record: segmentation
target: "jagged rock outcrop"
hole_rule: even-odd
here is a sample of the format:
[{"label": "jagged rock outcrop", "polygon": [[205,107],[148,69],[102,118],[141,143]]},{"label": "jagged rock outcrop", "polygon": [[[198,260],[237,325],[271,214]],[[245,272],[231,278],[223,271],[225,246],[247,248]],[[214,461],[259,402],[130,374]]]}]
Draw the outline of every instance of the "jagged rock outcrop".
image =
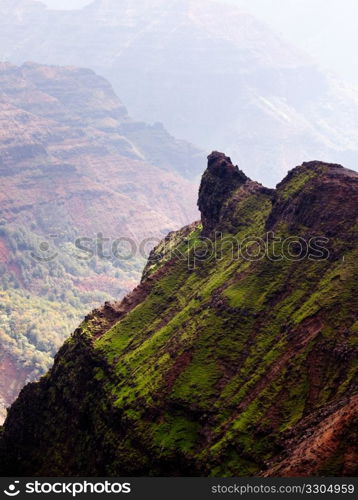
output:
[{"label": "jagged rock outcrop", "polygon": [[213,152],[208,158],[208,166],[203,176],[199,190],[198,207],[201,213],[201,218],[203,226],[204,232],[208,234],[219,222],[221,213],[227,200],[229,200],[233,192],[244,184],[249,179],[238,167],[233,165],[230,158],[219,152]]},{"label": "jagged rock outcrop", "polygon": [[[358,206],[358,176],[356,172],[345,169],[340,165],[315,161],[303,163],[302,167],[291,170],[285,179],[278,184],[274,202],[274,206],[266,225],[266,230],[274,230],[276,221],[285,220],[292,231],[298,231],[300,227],[305,227],[318,234],[324,234],[330,237],[337,237],[341,233],[345,235],[354,228],[356,217],[354,207]],[[332,220],[330,214],[334,214],[336,223],[332,224]],[[317,175],[321,171],[322,176]]]},{"label": "jagged rock outcrop", "polygon": [[[108,304],[90,314],[56,356],[54,367],[39,383],[27,385],[11,408],[0,438],[0,468],[6,475],[111,475],[116,476],[135,475],[287,476],[356,475],[357,454],[352,444],[356,436],[357,408],[357,373],[358,293],[357,174],[347,169],[320,162],[305,164],[293,170],[273,193],[243,178],[224,155],[216,153],[209,160],[210,189],[206,194],[219,193],[223,206],[217,206],[214,213],[220,230],[225,229],[226,242],[219,253],[212,252],[202,257],[210,239],[202,239],[202,224],[196,223],[168,236],[152,253],[140,285],[120,303]],[[318,255],[314,246],[307,255],[287,250],[287,245],[313,236],[324,238],[328,255]],[[223,179],[211,171],[220,168],[240,181],[227,197],[221,190]],[[275,251],[271,252],[272,239],[265,240],[267,229],[274,230]],[[264,254],[257,254],[256,242],[267,241]],[[200,203],[206,214],[209,207],[203,190]],[[304,199],[307,195],[314,218],[309,217]],[[348,188],[351,196],[343,200]],[[240,251],[243,240],[248,244]]]}]

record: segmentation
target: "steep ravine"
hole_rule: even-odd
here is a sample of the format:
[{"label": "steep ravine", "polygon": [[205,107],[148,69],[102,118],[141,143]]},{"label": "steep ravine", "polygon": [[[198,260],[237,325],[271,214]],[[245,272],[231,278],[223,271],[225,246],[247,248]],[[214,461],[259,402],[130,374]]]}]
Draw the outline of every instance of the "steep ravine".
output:
[{"label": "steep ravine", "polygon": [[[138,247],[145,238],[154,238],[157,242],[169,231],[179,228],[198,216],[195,205],[197,179],[201,171],[201,152],[189,144],[174,138],[159,124],[151,125],[133,121],[107,81],[89,69],[27,63],[20,66],[0,62],[0,376],[0,425],[5,417],[6,409],[15,399],[24,385],[46,373],[56,352],[88,311],[106,301],[122,298],[138,282],[145,257]],[[97,235],[103,238],[103,252],[95,251]],[[87,242],[79,247],[90,250],[85,253],[78,248],[78,240]],[[133,259],[125,257],[132,248]]]}]

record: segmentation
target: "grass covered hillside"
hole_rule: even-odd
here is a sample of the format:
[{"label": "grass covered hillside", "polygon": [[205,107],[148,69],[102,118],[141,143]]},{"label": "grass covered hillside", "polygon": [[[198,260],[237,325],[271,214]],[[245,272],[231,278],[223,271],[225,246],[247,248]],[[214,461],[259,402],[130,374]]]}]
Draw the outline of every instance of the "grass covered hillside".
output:
[{"label": "grass covered hillside", "polygon": [[356,387],[358,314],[358,174],[337,165],[311,162],[293,169],[275,190],[269,190],[250,180],[222,153],[212,153],[198,195],[202,220],[169,235],[151,254],[140,285],[120,303],[109,304],[91,313],[57,354],[54,366],[40,382],[27,385],[9,411],[1,436],[0,465],[6,475],[190,475],[231,476],[254,475],[354,475],[357,458],[353,445],[356,439],[357,395]]}]

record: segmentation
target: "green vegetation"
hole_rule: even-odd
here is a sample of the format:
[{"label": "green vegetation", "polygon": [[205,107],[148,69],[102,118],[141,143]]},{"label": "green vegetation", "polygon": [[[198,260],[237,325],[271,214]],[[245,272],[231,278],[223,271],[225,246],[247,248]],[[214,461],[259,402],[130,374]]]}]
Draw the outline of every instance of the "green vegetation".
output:
[{"label": "green vegetation", "polygon": [[[35,379],[44,374],[52,364],[53,357],[66,339],[91,308],[100,306],[104,301],[116,299],[126,291],[120,284],[124,282],[134,282],[139,276],[140,262],[132,268],[118,268],[118,261],[102,261],[96,258],[87,263],[76,258],[78,251],[73,244],[65,240],[53,241],[46,252],[41,253],[41,243],[45,240],[40,234],[35,232],[35,224],[32,229],[16,224],[8,224],[4,221],[0,226],[0,240],[8,251],[0,263],[0,339],[4,352],[9,352],[21,368],[30,372],[29,378]],[[54,260],[42,261],[35,256],[46,257],[56,255]],[[106,276],[108,285],[101,286],[101,276]],[[90,280],[90,285],[86,290],[86,282]]]},{"label": "green vegetation", "polygon": [[[358,299],[358,247],[350,232],[339,231],[331,237],[336,252],[327,260],[270,260],[266,257],[252,262],[233,255],[231,245],[224,244],[220,257],[197,258],[193,267],[193,252],[206,246],[197,224],[172,234],[155,251],[144,273],[144,282],[130,297],[128,311],[112,326],[92,339],[97,318],[95,312],[66,343],[53,369],[35,390],[51,395],[51,403],[42,397],[42,415],[50,412],[51,418],[46,420],[46,440],[52,431],[58,437],[51,437],[45,454],[50,463],[63,473],[99,471],[103,474],[168,475],[237,475],[256,474],[277,457],[303,420],[312,414],[328,415],[352,396],[357,373],[356,354]],[[234,236],[240,241],[247,235],[264,236],[268,217],[276,213],[275,225],[282,236],[307,236],[307,224],[300,224],[300,215],[290,210],[280,219],[288,199],[301,196],[309,186],[312,176],[324,175],[325,169],[320,167],[291,173],[289,183],[295,182],[271,211],[272,194],[257,188],[255,192],[239,188],[226,203],[218,228],[226,238]],[[80,448],[75,455],[75,467],[64,463],[66,453],[59,451],[59,458],[48,457],[65,436],[67,450]],[[330,473],[341,467],[342,450],[337,457],[322,457],[322,472]],[[43,449],[35,448],[33,453],[40,462],[36,472],[46,475],[51,469],[42,455]],[[95,454],[99,446],[99,465],[84,466],[87,455]],[[75,419],[74,428],[81,429],[80,435],[67,436],[65,429],[71,419]],[[323,222],[315,217],[310,232],[314,234]],[[80,411],[72,413],[64,409],[80,404]],[[346,238],[351,250],[339,253]],[[326,217],[334,218],[335,213],[327,212]],[[79,439],[85,440],[86,446],[79,445]],[[78,403],[80,392],[85,400]],[[299,207],[301,200],[292,200]]]}]

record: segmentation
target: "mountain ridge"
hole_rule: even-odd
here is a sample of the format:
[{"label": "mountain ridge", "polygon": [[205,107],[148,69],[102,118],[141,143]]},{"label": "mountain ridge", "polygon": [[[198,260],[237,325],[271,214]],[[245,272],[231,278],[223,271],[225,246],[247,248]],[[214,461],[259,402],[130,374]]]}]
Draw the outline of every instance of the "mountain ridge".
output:
[{"label": "mountain ridge", "polygon": [[[170,234],[152,251],[140,285],[121,302],[109,304],[92,312],[61,349],[50,372],[37,383],[26,386],[10,410],[0,438],[0,464],[8,475],[246,476],[318,476],[355,475],[357,459],[353,446],[357,427],[356,344],[358,329],[357,259],[358,173],[323,162],[310,162],[292,170],[274,191],[263,188],[244,177],[225,155],[214,151],[202,180],[201,194],[210,197],[219,187],[213,183],[212,169],[224,170],[216,178],[219,185],[228,172],[240,176],[237,188],[222,199],[222,207],[207,221],[207,207],[204,203],[208,231],[198,222]],[[253,250],[258,239],[273,229],[275,238],[269,237],[267,245],[290,241],[294,246],[272,252],[265,248],[265,256],[259,259]],[[226,241],[218,254],[205,252],[214,241],[214,232],[223,233]],[[231,243],[240,242],[241,256],[233,255]],[[304,240],[308,244],[309,256],[301,244]]]}]

